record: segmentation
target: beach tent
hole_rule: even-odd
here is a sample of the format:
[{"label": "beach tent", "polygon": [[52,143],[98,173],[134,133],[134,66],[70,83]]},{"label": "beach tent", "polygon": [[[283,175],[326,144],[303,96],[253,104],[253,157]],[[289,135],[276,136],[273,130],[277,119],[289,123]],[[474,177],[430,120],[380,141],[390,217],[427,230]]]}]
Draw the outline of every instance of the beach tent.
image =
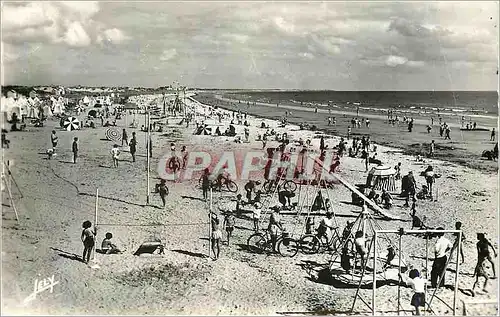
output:
[{"label": "beach tent", "polygon": [[395,181],[395,170],[391,167],[380,165],[382,166],[377,166],[372,168],[369,173],[367,178],[366,187],[372,187],[376,190],[380,190],[384,189],[390,192],[394,192],[396,190]]}]

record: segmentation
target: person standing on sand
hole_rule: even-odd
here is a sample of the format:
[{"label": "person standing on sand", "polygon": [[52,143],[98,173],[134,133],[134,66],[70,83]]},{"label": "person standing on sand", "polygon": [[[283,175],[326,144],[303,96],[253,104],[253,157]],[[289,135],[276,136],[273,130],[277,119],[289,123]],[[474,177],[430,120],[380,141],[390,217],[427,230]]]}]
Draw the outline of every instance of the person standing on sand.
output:
[{"label": "person standing on sand", "polygon": [[213,250],[215,256],[213,259],[214,261],[218,259],[220,255],[220,242],[222,238],[222,233],[220,229],[220,222],[218,218],[218,215],[211,211],[212,215],[211,227],[212,237],[211,235],[212,243],[212,252]]},{"label": "person standing on sand", "polygon": [[[462,232],[460,244],[460,248],[461,264],[465,263],[464,262],[463,243],[466,239],[464,233]],[[452,250],[455,250],[457,247],[459,242],[458,238],[459,234],[457,233],[452,234],[456,237],[454,243]],[[462,224],[459,220],[455,224],[455,230],[461,230]],[[452,253],[451,252],[450,257],[452,257]]]},{"label": "person standing on sand", "polygon": [[445,140],[447,139],[451,140],[450,133],[451,130],[449,126],[448,125],[444,125],[446,126],[445,129]]},{"label": "person standing on sand", "polygon": [[203,193],[203,197],[204,201],[207,201],[208,197],[208,193],[210,189],[210,173],[208,168],[205,168],[203,173],[199,180],[199,182],[201,182],[202,191]]},{"label": "person standing on sand", "polygon": [[58,142],[58,135],[57,137],[56,132],[57,131],[53,130],[52,129],[51,140],[52,145],[53,153],[55,153]]},{"label": "person standing on sand", "polygon": [[226,212],[223,223],[223,227],[225,228],[227,235],[227,245],[231,244],[230,243],[230,239],[234,230],[235,224],[235,218],[233,214],[229,211]]},{"label": "person standing on sand", "polygon": [[427,283],[426,279],[420,277],[420,272],[416,269],[412,269],[409,273],[409,279],[405,278],[401,273],[398,273],[404,283],[412,288],[414,292],[414,294],[411,299],[411,305],[415,307],[415,315],[421,315],[420,311],[420,307],[425,307],[425,286]]},{"label": "person standing on sand", "polygon": [[477,233],[477,237],[478,241],[476,245],[477,246],[478,258],[478,263],[482,263],[487,259],[490,264],[492,268],[493,273],[493,277],[495,280],[496,276],[495,266],[490,253],[489,249],[491,248],[494,252],[494,256],[497,257],[497,253],[494,248],[490,241],[486,238],[484,233]]},{"label": "person standing on sand", "polygon": [[82,243],[83,241],[84,249],[82,259],[84,263],[88,264],[89,263],[91,254],[95,244],[96,229],[94,232],[91,228],[93,224],[88,220],[84,222],[82,226],[83,228],[81,236]]},{"label": "person standing on sand", "polygon": [[395,176],[395,180],[400,180],[401,178],[401,162],[397,162],[399,163],[394,167],[396,168],[394,168],[396,172]]},{"label": "person standing on sand", "polygon": [[181,150],[182,160],[182,169],[186,169],[188,157],[188,153],[185,145],[183,145]]},{"label": "person standing on sand", "polygon": [[[435,256],[431,272],[431,284],[433,288],[437,288],[438,286],[437,284],[440,277],[442,276],[439,287],[445,286],[445,273],[447,258],[447,253],[451,250],[452,246],[451,242],[446,238],[444,237],[444,233],[440,232],[436,234],[438,238],[434,246],[434,252]],[[440,227],[436,230],[444,230],[444,228]]]},{"label": "person standing on sand", "polygon": [[435,151],[435,142],[436,141],[432,140],[430,146],[429,158],[430,157],[434,157]]},{"label": "person standing on sand", "polygon": [[120,152],[117,144],[114,144],[113,148],[111,150],[112,157],[113,163],[113,167],[117,168],[118,166],[118,161]]},{"label": "person standing on sand", "polygon": [[493,128],[491,132],[490,141],[495,141],[496,131],[495,133],[495,128]]},{"label": "person standing on sand", "polygon": [[129,143],[130,152],[132,156],[132,161],[135,162],[136,145],[137,145],[136,135],[135,132],[132,132],[132,138]]},{"label": "person standing on sand", "polygon": [[73,160],[73,164],[76,164],[78,153],[78,138],[76,137],[74,137],[74,140],[72,144]]},{"label": "person standing on sand", "polygon": [[347,129],[347,138],[349,141],[351,133],[351,128],[350,125]]},{"label": "person standing on sand", "polygon": [[129,143],[128,141],[128,137],[125,127],[122,131],[122,141],[121,146],[123,146],[124,141],[126,145],[130,145],[127,143]]},{"label": "person standing on sand", "polygon": [[405,202],[404,207],[409,207],[409,202],[410,196],[415,203],[416,200],[415,196],[416,188],[416,182],[413,175],[412,171],[409,171],[407,176],[406,179],[406,193],[407,193]]},{"label": "person standing on sand", "polygon": [[163,204],[163,207],[167,206],[166,205],[166,197],[169,193],[168,187],[166,185],[166,181],[165,179],[161,179],[160,183],[155,186],[156,187],[155,190],[159,194]]}]

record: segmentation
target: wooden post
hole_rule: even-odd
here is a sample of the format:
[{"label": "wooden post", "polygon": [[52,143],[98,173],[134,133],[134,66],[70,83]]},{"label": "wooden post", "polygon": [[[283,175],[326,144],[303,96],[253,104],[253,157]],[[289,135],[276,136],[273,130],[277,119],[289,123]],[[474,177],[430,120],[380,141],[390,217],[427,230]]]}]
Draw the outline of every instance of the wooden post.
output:
[{"label": "wooden post", "polygon": [[147,143],[146,147],[147,153],[146,152],[147,160],[147,167],[146,165],[147,173],[147,191],[146,204],[149,205],[150,201],[150,157],[149,152],[151,151],[150,146],[150,116],[148,111],[147,116],[147,118],[146,123],[148,131],[146,135],[146,143]]},{"label": "wooden post", "polygon": [[458,289],[458,280],[460,272],[459,273],[460,266],[459,257],[461,248],[461,244],[462,232],[461,230],[458,235],[457,247],[456,264],[456,269],[454,287],[453,309],[453,316],[456,316],[456,301]]},{"label": "wooden post", "polygon": [[400,297],[400,292],[401,276],[400,278],[401,272],[401,263],[402,251],[401,252],[402,245],[402,236],[401,231],[404,229],[400,228],[398,252],[398,276],[398,288],[397,290],[398,294],[398,298],[397,300],[398,304],[397,310],[399,316],[401,304]]},{"label": "wooden post", "polygon": [[[374,253],[373,258],[374,256],[373,263],[373,278],[372,297],[372,315],[375,316],[376,314],[376,305],[375,301],[376,293],[376,278],[377,264],[376,266],[377,260],[377,256],[376,247],[374,249]],[[375,246],[376,246],[377,240],[377,233],[378,232],[374,231],[374,242]]]},{"label": "wooden post", "polygon": [[211,257],[211,249],[212,245],[211,244],[212,232],[211,228],[212,224],[212,209],[213,203],[212,205],[213,198],[213,194],[212,187],[210,187],[210,192],[209,211],[209,222],[208,239],[209,243],[208,244],[209,248],[208,252],[208,256]]},{"label": "wooden post", "polygon": [[[10,199],[10,203],[11,203],[14,210],[16,217],[16,219],[19,223],[19,219],[17,209],[15,205],[14,198],[13,200],[12,193],[10,187],[10,183],[5,177],[5,173],[2,177],[7,188],[8,194]],[[7,176],[9,178],[10,178],[8,174]]]},{"label": "wooden post", "polygon": [[[426,235],[426,260],[425,262],[426,275],[425,277],[427,281],[428,279],[428,249],[429,239],[427,233]],[[427,298],[427,282],[424,286],[425,291],[424,293],[426,296]],[[424,308],[423,312],[424,316],[426,315],[426,311],[425,306],[426,303],[424,303]],[[430,308],[429,306],[428,309]]]},{"label": "wooden post", "polygon": [[[97,187],[96,192],[95,206],[94,221],[94,232],[96,235],[97,230],[98,212],[98,202],[99,192]],[[94,242],[93,255],[93,261],[96,261],[96,246]]]}]

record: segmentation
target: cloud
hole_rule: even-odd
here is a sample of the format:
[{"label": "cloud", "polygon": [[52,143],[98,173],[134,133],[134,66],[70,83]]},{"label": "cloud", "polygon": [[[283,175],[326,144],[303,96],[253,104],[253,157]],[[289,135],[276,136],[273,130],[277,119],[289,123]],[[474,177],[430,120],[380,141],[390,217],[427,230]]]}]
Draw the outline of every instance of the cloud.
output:
[{"label": "cloud", "polygon": [[63,2],[34,2],[18,4],[7,4],[2,7],[2,28],[4,40],[11,43],[18,44],[30,42],[57,44],[65,44],[71,47],[85,47],[91,45],[94,37],[96,44],[105,41],[117,44],[122,43],[129,38],[119,28],[107,28],[105,23],[98,22],[92,19],[100,12],[99,2],[65,1]]},{"label": "cloud", "polygon": [[405,64],[408,60],[406,57],[402,56],[397,56],[391,55],[386,58],[385,63],[387,66],[394,67],[396,66]]},{"label": "cloud", "polygon": [[172,59],[177,56],[177,51],[175,48],[171,48],[173,49],[164,50],[159,58],[160,61],[168,61]]},{"label": "cloud", "polygon": [[131,38],[123,33],[120,29],[114,28],[111,29],[106,29],[105,31],[98,35],[96,39],[97,43],[101,43],[105,42],[115,44],[120,44],[125,42],[129,40]]},{"label": "cloud", "polygon": [[67,30],[63,38],[63,41],[70,46],[76,47],[80,47],[87,46],[91,43],[91,40],[85,30],[79,22],[74,22],[69,25]]},{"label": "cloud", "polygon": [[[140,2],[41,2],[3,4],[2,41],[10,47],[2,48],[3,60],[10,60],[8,80],[31,83],[44,78],[60,83],[93,84],[122,84],[163,85],[165,72],[190,86],[230,88],[265,88],[272,87],[291,88],[382,89],[388,90],[409,87],[416,89],[497,89],[498,76],[489,76],[488,68],[498,69],[498,17],[491,12],[498,12],[498,2],[320,2],[245,2],[241,3],[217,2],[148,3]],[[452,85],[439,79],[453,77]],[[459,73],[467,69],[467,77]],[[56,59],[62,66],[54,66]],[[108,70],[100,65],[110,65]]]},{"label": "cloud", "polygon": [[304,53],[299,53],[299,56],[305,59],[311,60],[315,58],[315,57],[312,53],[306,52],[302,52]]}]

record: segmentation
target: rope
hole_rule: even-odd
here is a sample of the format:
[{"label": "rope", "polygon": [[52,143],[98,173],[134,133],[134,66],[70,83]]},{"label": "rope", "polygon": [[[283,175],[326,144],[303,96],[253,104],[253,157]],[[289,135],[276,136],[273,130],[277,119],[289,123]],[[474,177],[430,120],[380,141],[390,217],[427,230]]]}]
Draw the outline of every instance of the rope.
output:
[{"label": "rope", "polygon": [[178,226],[190,226],[201,225],[205,225],[209,224],[208,222],[206,223],[188,223],[168,224],[113,224],[99,223],[96,225],[103,226],[114,226],[133,227],[159,227],[161,226],[165,227]]}]

